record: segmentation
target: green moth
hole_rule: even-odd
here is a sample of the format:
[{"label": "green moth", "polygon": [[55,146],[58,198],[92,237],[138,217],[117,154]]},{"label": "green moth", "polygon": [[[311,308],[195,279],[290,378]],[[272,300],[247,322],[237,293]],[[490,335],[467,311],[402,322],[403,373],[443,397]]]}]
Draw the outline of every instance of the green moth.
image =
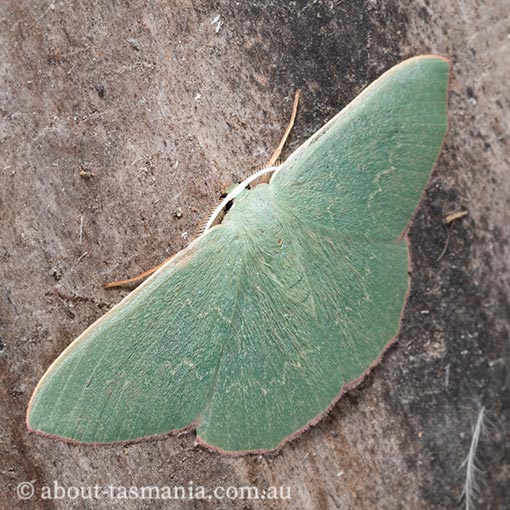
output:
[{"label": "green moth", "polygon": [[[27,413],[28,430],[62,439],[87,443],[127,442],[196,428],[198,442],[222,453],[237,454],[274,450],[316,422],[378,362],[384,350],[397,336],[409,286],[409,252],[404,236],[439,153],[447,127],[447,91],[450,66],[447,60],[434,55],[409,59],[385,73],[291,155],[282,166],[263,170],[237,186],[222,205],[234,202],[219,224],[214,224],[220,210],[215,211],[204,233],[84,332],[52,364],[35,389]],[[263,173],[272,173],[269,183],[246,189],[247,184]]]}]

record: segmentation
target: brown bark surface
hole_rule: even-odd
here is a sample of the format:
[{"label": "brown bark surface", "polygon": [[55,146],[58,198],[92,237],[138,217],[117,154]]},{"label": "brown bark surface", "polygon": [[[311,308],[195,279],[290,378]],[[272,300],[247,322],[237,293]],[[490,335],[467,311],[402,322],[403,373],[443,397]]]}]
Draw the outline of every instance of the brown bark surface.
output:
[{"label": "brown bark surface", "polygon": [[[379,0],[284,2],[93,0],[3,1],[0,13],[0,509],[128,509],[448,509],[460,507],[466,471],[460,467],[469,450],[475,422],[482,405],[488,418],[477,449],[478,485],[475,508],[502,509],[510,505],[510,374],[509,307],[510,231],[509,126],[510,38],[507,1]],[[408,56],[435,52],[453,60],[453,77],[449,102],[450,126],[446,143],[410,234],[413,258],[411,294],[398,342],[362,385],[342,399],[325,419],[274,455],[226,458],[194,445],[194,433],[129,446],[77,447],[26,433],[23,416],[32,390],[51,362],[78,334],[126,294],[126,290],[102,290],[101,282],[137,274],[184,247],[220,197],[222,186],[244,178],[269,159],[288,120],[294,89],[302,88],[302,100],[295,129],[286,148],[284,158],[382,72]],[[185,500],[43,499],[41,490],[57,481],[62,487],[121,486],[219,486],[290,487],[291,499]],[[15,488],[23,481],[34,481],[36,496],[23,502]],[[445,226],[445,214],[468,210],[470,215]]]}]

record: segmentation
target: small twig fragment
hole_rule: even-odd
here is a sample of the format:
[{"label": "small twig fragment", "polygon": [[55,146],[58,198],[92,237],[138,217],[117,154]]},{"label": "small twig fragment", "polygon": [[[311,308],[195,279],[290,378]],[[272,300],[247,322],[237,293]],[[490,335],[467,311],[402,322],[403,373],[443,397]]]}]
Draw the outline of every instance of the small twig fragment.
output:
[{"label": "small twig fragment", "polygon": [[470,213],[466,210],[464,210],[458,212],[447,215],[444,220],[444,223],[448,225],[449,224],[468,215]]},{"label": "small twig fragment", "polygon": [[436,261],[440,261],[443,257],[445,254],[447,250],[450,238],[450,233],[448,229],[447,231],[447,236],[445,244],[443,249],[441,253],[436,260]]},{"label": "small twig fragment", "polygon": [[83,233],[84,219],[84,215],[82,214],[80,218],[80,222],[79,239],[79,244],[82,244],[83,238]]},{"label": "small twig fragment", "polygon": [[28,30],[32,29],[35,25],[39,23],[39,21],[43,19],[50,10],[54,10],[55,8],[55,6],[56,0],[53,0],[47,8],[40,17],[35,20],[28,28],[27,30]]},{"label": "small twig fragment", "polygon": [[87,251],[83,253],[78,259],[76,263],[77,266],[78,264],[83,258],[87,256],[89,252]]}]

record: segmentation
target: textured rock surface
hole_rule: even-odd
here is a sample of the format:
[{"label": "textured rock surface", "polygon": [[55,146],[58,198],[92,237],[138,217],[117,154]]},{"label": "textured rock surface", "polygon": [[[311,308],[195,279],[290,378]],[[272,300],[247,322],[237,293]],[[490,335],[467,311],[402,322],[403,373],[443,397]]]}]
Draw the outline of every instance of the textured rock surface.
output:
[{"label": "textured rock surface", "polygon": [[[83,500],[43,500],[39,490],[56,479],[63,486],[152,485],[257,486],[289,486],[290,500],[86,501],[90,508],[396,509],[437,509],[458,507],[466,472],[460,466],[468,451],[477,414],[483,404],[491,421],[479,444],[479,508],[500,509],[510,498],[510,452],[508,426],[510,413],[509,270],[510,199],[509,158],[510,101],[508,93],[510,41],[505,0],[452,2],[402,1],[230,2],[79,2],[49,1],[44,3],[7,1],[0,6],[0,158],[0,459],[0,508],[84,508]],[[68,343],[126,293],[101,289],[102,281],[136,274],[184,247],[217,199],[223,185],[246,176],[269,158],[288,119],[294,89],[302,87],[303,96],[297,125],[286,151],[287,155],[383,71],[408,56],[432,52],[450,57],[455,65],[450,98],[450,128],[447,141],[412,230],[413,286],[399,341],[369,378],[335,406],[330,415],[276,455],[229,459],[195,446],[193,434],[124,447],[73,446],[27,434],[23,420],[30,393],[47,367]],[[40,493],[27,503],[17,499],[16,485],[31,479]],[[444,215],[466,209],[470,215],[445,227]]]}]

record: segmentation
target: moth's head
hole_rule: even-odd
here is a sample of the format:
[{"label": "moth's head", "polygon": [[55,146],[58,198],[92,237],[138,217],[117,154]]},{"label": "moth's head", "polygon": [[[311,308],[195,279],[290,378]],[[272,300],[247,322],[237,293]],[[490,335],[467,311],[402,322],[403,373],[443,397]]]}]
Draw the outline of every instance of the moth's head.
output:
[{"label": "moth's head", "polygon": [[224,188],[222,193],[220,196],[220,197],[222,200],[228,196],[241,182],[240,180],[239,180]]},{"label": "moth's head", "polygon": [[254,173],[254,174],[238,184],[234,184],[225,189],[225,193],[222,196],[222,201],[214,211],[205,225],[203,233],[207,232],[212,227],[222,222],[225,215],[228,211],[234,207],[236,203],[242,203],[247,197],[250,192],[252,192],[254,187],[262,187],[263,184],[267,185],[272,175],[278,167],[272,167],[264,168]]}]

